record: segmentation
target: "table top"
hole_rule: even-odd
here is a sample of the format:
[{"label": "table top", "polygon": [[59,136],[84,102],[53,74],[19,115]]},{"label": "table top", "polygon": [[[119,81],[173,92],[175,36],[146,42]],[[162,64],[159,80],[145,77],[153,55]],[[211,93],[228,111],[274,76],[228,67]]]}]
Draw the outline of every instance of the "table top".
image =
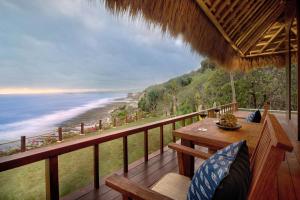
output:
[{"label": "table top", "polygon": [[[232,143],[242,140],[246,140],[248,146],[252,151],[255,148],[259,138],[259,136],[264,125],[260,123],[248,123],[243,119],[239,119],[238,122],[242,127],[238,130],[224,130],[216,126],[217,118],[207,118],[200,121],[173,131],[174,136],[187,140],[191,141],[195,144],[208,147],[214,150],[220,149]],[[205,131],[199,130],[199,128],[208,129]]]}]

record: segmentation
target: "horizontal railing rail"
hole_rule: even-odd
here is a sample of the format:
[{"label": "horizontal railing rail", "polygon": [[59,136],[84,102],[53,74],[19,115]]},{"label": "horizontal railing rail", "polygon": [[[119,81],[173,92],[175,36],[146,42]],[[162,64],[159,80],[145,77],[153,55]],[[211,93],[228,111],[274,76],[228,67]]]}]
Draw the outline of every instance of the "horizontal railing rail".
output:
[{"label": "horizontal railing rail", "polygon": [[[46,173],[46,195],[47,199],[59,199],[58,163],[58,156],[67,153],[89,147],[94,147],[94,186],[97,190],[99,187],[99,144],[122,138],[123,138],[123,169],[124,173],[128,173],[128,136],[139,133],[144,133],[144,159],[146,163],[148,160],[148,130],[156,128],[160,128],[160,153],[163,154],[164,150],[164,126],[167,125],[172,124],[172,130],[175,130],[177,122],[181,121],[184,127],[188,118],[193,122],[196,116],[198,121],[199,119],[200,112],[195,112],[188,114],[174,117],[142,125],[119,130],[104,134],[95,136],[91,136],[87,138],[83,138],[54,145],[28,151],[0,158],[0,172],[19,167],[46,159],[45,165]],[[237,110],[237,103],[232,103],[220,106],[220,113],[231,112]],[[212,116],[215,110],[215,108],[205,110],[209,113],[208,116]],[[173,137],[174,143],[177,139]]]}]

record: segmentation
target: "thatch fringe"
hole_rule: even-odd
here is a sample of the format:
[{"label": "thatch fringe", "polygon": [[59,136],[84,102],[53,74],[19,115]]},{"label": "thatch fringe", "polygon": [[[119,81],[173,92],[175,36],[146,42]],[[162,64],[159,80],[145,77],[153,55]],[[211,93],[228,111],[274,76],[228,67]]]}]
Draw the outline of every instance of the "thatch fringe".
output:
[{"label": "thatch fringe", "polygon": [[193,50],[202,55],[209,58],[227,69],[242,69],[247,70],[258,67],[274,65],[275,66],[283,66],[284,59],[281,55],[273,56],[267,56],[256,58],[241,58],[237,53],[224,38],[221,34],[211,22],[196,2],[195,0],[102,0],[105,2],[106,8],[116,15],[121,15],[129,13],[130,17],[138,17],[142,16],[150,25],[154,24],[160,26],[163,32],[167,32],[174,37],[182,36],[184,42],[190,45]]}]

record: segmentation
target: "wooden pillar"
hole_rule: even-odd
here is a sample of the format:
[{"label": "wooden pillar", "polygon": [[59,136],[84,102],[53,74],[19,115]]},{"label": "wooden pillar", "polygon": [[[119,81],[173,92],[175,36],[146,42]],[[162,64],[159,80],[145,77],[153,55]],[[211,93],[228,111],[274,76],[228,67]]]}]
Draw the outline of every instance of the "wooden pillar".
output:
[{"label": "wooden pillar", "polygon": [[58,168],[58,157],[56,156],[52,157],[51,157],[45,160],[45,173],[46,179],[45,177],[46,183],[46,199],[49,200],[58,200],[59,198],[59,187]]},{"label": "wooden pillar", "polygon": [[232,72],[230,72],[230,80],[232,92],[232,102],[235,103],[236,101],[236,94],[234,82],[234,78]]},{"label": "wooden pillar", "polygon": [[26,150],[26,136],[21,136],[21,152],[25,152]]},{"label": "wooden pillar", "polygon": [[[300,13],[299,9],[296,9],[297,25],[297,50],[297,57],[298,55],[297,62],[298,67],[297,74],[297,106],[298,104],[297,108],[298,114],[297,113],[297,118],[298,136],[298,141],[300,141],[300,130],[299,126],[300,122],[300,115],[299,117],[300,111],[300,41],[299,37],[300,27]],[[297,2],[297,6],[295,7],[299,8],[300,4],[299,0]]]},{"label": "wooden pillar", "polygon": [[285,25],[285,31],[287,43],[286,42],[286,47],[287,51],[285,56],[286,58],[286,106],[287,116],[288,120],[291,120],[291,50],[290,52],[291,48],[290,42],[291,44],[290,37],[290,32],[292,21],[293,20],[287,19],[288,20]]}]

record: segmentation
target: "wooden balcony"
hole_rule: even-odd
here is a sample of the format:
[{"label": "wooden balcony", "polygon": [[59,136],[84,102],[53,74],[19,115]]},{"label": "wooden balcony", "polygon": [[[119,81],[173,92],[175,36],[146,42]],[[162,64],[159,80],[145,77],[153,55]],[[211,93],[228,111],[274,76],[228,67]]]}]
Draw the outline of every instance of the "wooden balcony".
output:
[{"label": "wooden balcony", "polygon": [[[178,171],[176,153],[172,150],[167,148],[163,140],[163,128],[160,128],[160,150],[148,155],[148,130],[165,126],[172,123],[175,130],[175,123],[180,122],[184,125],[187,119],[197,120],[198,113],[193,113],[186,115],[160,121],[111,133],[69,142],[48,147],[34,150],[6,157],[0,159],[0,171],[4,171],[10,169],[39,161],[40,160],[46,160],[46,184],[47,186],[46,195],[48,199],[59,199],[58,180],[58,171],[57,156],[63,154],[90,146],[94,146],[94,183],[70,194],[61,199],[122,199],[121,195],[117,192],[104,185],[105,178],[99,179],[99,161],[98,148],[99,144],[119,138],[123,138],[123,168],[117,173],[125,176],[143,186],[149,187],[159,180],[162,176],[169,172],[174,172]],[[286,114],[276,114],[276,116],[292,142],[294,148],[293,152],[286,154],[286,159],[281,165],[277,179],[277,199],[300,199],[300,143],[297,139],[297,127],[296,116],[293,116],[292,120],[286,120]],[[142,132],[144,132],[144,157],[132,164],[128,164],[128,151],[127,136]],[[236,110],[236,104],[223,105],[221,112],[231,112]],[[204,160],[197,159],[195,165],[200,165]],[[197,147],[204,151],[208,150],[203,147]],[[213,115],[212,111],[208,109],[209,115]]]},{"label": "wooden balcony", "polygon": [[[294,149],[292,153],[287,153],[285,161],[281,165],[279,173],[278,171],[277,184],[277,194],[274,195],[280,200],[293,199],[299,199],[300,197],[300,143],[297,139],[297,131],[296,116],[294,115],[291,121],[286,120],[286,114],[276,114],[276,116],[287,133],[293,145]],[[164,149],[164,154],[160,154],[160,150],[148,156],[150,160],[146,163],[141,159],[129,165],[129,170],[125,175],[122,170],[118,171],[117,174],[123,175],[143,186],[150,187],[164,175],[170,172],[178,172],[177,159],[176,153],[172,150],[166,147]],[[103,180],[100,185],[100,190],[94,190],[92,185],[75,192],[63,198],[64,200],[75,199],[85,200],[86,199],[101,199],[110,200],[122,199],[121,194],[111,189],[105,185]],[[197,167],[204,161],[199,159],[195,162]],[[205,147],[200,150],[207,150]]]}]

